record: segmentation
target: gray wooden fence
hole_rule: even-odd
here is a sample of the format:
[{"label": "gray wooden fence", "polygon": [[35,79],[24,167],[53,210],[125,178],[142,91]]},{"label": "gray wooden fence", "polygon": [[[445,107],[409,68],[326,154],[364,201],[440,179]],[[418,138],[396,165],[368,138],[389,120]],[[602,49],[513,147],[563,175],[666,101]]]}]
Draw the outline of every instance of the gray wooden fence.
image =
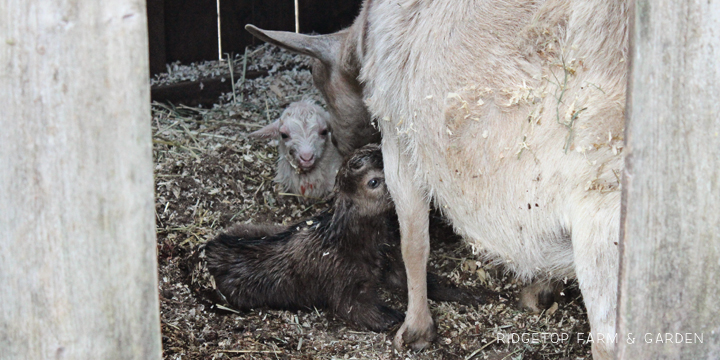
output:
[{"label": "gray wooden fence", "polygon": [[148,48],[145,2],[141,0],[93,0],[51,1],[1,0],[0,5],[0,359],[160,359],[161,353],[155,237],[148,70]]},{"label": "gray wooden fence", "polygon": [[631,34],[631,53],[626,132],[626,161],[623,232],[621,247],[620,295],[618,318],[619,359],[720,359],[720,1],[637,0]]},{"label": "gray wooden fence", "polygon": [[[160,349],[149,108],[147,27],[143,0],[51,1],[3,0],[0,4],[0,276],[0,359],[160,359]],[[618,319],[619,359],[720,359],[720,85],[720,3],[716,1],[638,0],[633,20],[629,90],[623,230]]]}]

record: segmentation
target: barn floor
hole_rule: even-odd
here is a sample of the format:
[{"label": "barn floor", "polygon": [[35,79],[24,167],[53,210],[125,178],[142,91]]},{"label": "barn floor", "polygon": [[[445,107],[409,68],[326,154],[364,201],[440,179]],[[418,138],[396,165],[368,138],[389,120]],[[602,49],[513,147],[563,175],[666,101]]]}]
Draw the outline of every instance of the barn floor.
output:
[{"label": "barn floor", "polygon": [[[165,359],[543,359],[590,359],[590,345],[577,341],[577,334],[589,332],[585,311],[575,286],[567,289],[568,301],[539,315],[531,315],[516,308],[516,298],[523,285],[499,269],[472,259],[472,253],[437,217],[433,222],[430,270],[458,285],[491,289],[503,294],[481,306],[473,307],[447,303],[430,303],[437,324],[438,338],[429,349],[420,353],[394,351],[391,342],[395,329],[387,333],[356,331],[339,320],[328,318],[322,309],[296,312],[259,310],[241,313],[229,308],[215,305],[213,287],[197,247],[234,222],[264,222],[289,224],[320,212],[326,205],[322,203],[302,204],[296,197],[279,194],[273,183],[276,149],[265,141],[250,140],[245,135],[277,118],[287,105],[306,96],[322,101],[313,85],[307,58],[294,55],[265,44],[249,51],[248,70],[270,70],[268,76],[237,83],[236,92],[223,95],[212,109],[153,104],[152,125],[155,171],[158,259],[163,351]],[[170,83],[212,74],[225,74],[230,82],[226,62],[210,62],[189,66],[171,65],[169,73],[154,77],[151,83]],[[498,334],[557,334],[536,343],[502,343],[496,340]],[[404,310],[402,299],[386,294],[395,308]],[[557,341],[557,335],[567,334],[569,340]],[[236,81],[243,74],[234,74]]]}]

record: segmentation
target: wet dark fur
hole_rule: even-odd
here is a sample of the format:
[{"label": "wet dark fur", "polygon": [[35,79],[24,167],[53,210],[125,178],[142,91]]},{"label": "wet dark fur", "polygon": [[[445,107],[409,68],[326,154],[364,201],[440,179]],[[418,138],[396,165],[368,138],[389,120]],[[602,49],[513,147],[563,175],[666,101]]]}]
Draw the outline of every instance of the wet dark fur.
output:
[{"label": "wet dark fur", "polygon": [[[391,200],[384,183],[381,152],[378,145],[368,145],[352,153],[338,172],[332,208],[312,218],[286,228],[276,226],[238,225],[207,243],[205,250],[209,270],[214,277],[218,288],[231,305],[243,310],[255,308],[299,309],[326,308],[334,315],[360,328],[382,331],[403,319],[403,314],[386,306],[378,296],[378,287],[382,284],[406,292],[406,277],[399,249],[399,236]],[[441,286],[436,277],[428,274],[428,294],[431,299],[478,303],[479,298],[459,289]],[[372,179],[380,182],[374,189],[369,185]]]}]

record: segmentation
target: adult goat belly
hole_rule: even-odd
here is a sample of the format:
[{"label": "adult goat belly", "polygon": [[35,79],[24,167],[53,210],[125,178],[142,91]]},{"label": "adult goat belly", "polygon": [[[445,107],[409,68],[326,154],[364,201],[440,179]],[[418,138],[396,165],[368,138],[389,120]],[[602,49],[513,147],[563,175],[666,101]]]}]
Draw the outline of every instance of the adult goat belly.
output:
[{"label": "adult goat belly", "polygon": [[[576,274],[587,306],[593,332],[613,332],[620,205],[620,177],[623,167],[622,149],[623,143],[627,35],[625,1],[599,1],[575,2],[558,0],[543,2],[517,1],[372,1],[367,11],[361,53],[365,100],[382,131],[386,177],[401,219],[419,215],[424,205],[420,199],[432,199],[448,217],[457,231],[486,255],[510,267],[524,279],[540,274],[557,278]],[[414,318],[427,318],[428,312],[412,304],[403,330],[412,338],[430,339],[427,320],[418,326]],[[400,222],[417,245],[425,236],[412,221]],[[595,358],[612,357],[612,346],[594,346]]]},{"label": "adult goat belly", "polygon": [[[619,209],[619,177],[622,166],[622,143],[624,100],[624,73],[588,69],[584,61],[576,57],[583,49],[560,49],[567,44],[561,28],[571,15],[568,6],[548,9],[521,2],[508,9],[510,3],[457,1],[411,2],[399,7],[393,2],[375,1],[368,14],[361,76],[366,85],[366,103],[378,120],[385,142],[394,142],[407,157],[414,174],[412,185],[423,189],[452,221],[455,228],[479,250],[514,269],[519,276],[529,278],[539,271],[562,277],[572,273],[571,219],[585,208],[608,203]],[[549,19],[539,18],[538,13],[555,11]],[[558,33],[543,34],[538,29],[560,29]],[[527,45],[541,40],[545,42],[542,48]],[[619,55],[614,61],[621,65],[624,59]]]}]

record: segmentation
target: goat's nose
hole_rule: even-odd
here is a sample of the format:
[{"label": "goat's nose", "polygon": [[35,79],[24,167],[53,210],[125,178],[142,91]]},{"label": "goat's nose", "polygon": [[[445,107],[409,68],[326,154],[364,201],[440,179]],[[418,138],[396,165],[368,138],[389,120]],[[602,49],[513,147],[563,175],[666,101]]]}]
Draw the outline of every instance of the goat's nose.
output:
[{"label": "goat's nose", "polygon": [[300,153],[299,156],[300,160],[307,162],[313,160],[314,156],[314,154],[312,153]]}]

